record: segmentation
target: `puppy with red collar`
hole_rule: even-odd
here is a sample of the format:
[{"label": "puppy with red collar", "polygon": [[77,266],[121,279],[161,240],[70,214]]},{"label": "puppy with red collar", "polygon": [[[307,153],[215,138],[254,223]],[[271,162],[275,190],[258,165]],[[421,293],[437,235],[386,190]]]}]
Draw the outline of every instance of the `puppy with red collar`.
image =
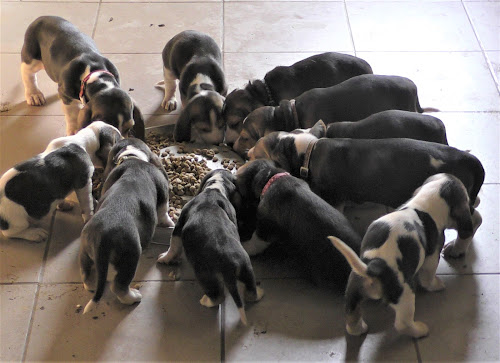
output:
[{"label": "puppy with red collar", "polygon": [[312,190],[333,206],[340,207],[347,201],[358,203],[373,202],[396,208],[410,198],[414,190],[433,174],[445,172],[454,175],[460,179],[468,191],[471,203],[477,205],[479,202],[478,193],[484,181],[484,169],[480,161],[472,154],[446,145],[430,142],[405,138],[397,139],[318,139],[318,134],[306,133],[294,134],[283,132],[273,132],[260,139],[248,153],[250,160],[261,158],[271,159],[293,175],[307,180]]},{"label": "puppy with red collar", "polygon": [[351,269],[341,254],[329,243],[327,236],[333,235],[345,241],[349,247],[355,251],[359,251],[361,239],[351,226],[348,220],[338,211],[312,192],[307,183],[278,168],[270,160],[257,160],[247,163],[237,171],[237,186],[243,200],[242,204],[255,206],[256,210],[256,228],[251,239],[247,242],[243,242],[243,246],[250,256],[258,254],[264,250],[272,243],[279,243],[289,252],[300,257],[300,264],[310,279],[318,285],[344,291]]},{"label": "puppy with red collar", "polygon": [[139,109],[132,99],[120,86],[120,80],[117,68],[105,57],[101,55],[92,39],[78,30],[74,25],[62,18],[55,16],[41,16],[31,23],[27,29],[21,53],[21,74],[25,90],[25,95],[28,105],[39,106],[46,104],[45,98],[38,86],[36,73],[44,68],[51,80],[58,84],[58,95],[61,100],[66,121],[66,129],[67,135],[72,135],[95,120],[101,120],[119,129],[123,136],[131,134],[143,140],[145,136],[144,120]]},{"label": "puppy with red collar", "polygon": [[174,137],[177,142],[190,141],[211,144],[218,144],[223,142],[225,125],[222,116],[222,109],[224,101],[224,97],[227,93],[227,86],[223,71],[221,50],[217,44],[209,35],[193,30],[187,30],[176,35],[166,43],[162,53],[164,81],[156,85],[165,85],[165,95],[161,105],[165,110],[172,111],[176,109],[177,105],[175,94],[177,80],[179,80],[179,90],[181,95],[182,109],[174,130]]},{"label": "puppy with red collar", "polygon": [[368,328],[361,315],[360,304],[364,297],[377,300],[382,299],[395,310],[395,328],[400,332],[420,339],[428,334],[428,326],[422,322],[414,321],[415,301],[415,290],[417,283],[428,291],[439,291],[444,289],[444,284],[436,275],[441,251],[445,242],[444,229],[453,228],[458,231],[458,238],[446,246],[444,250],[445,256],[456,257],[464,255],[468,248],[477,229],[481,223],[481,215],[471,207],[467,191],[459,179],[449,174],[437,174],[425,180],[423,185],[417,189],[411,199],[394,212],[379,218],[370,225],[362,241],[360,256],[337,237],[329,237],[334,246],[343,254],[353,269],[346,291],[346,306],[347,322],[346,327],[349,334],[360,335],[366,332]]},{"label": "puppy with red collar", "polygon": [[109,263],[113,264],[117,273],[112,284],[111,289],[123,304],[132,304],[140,301],[142,297],[138,290],[130,288],[143,248],[147,247],[152,239],[156,226],[173,227],[174,224],[168,215],[169,195],[168,179],[158,157],[151,152],[145,143],[137,139],[124,139],[117,143],[109,153],[108,160],[107,177],[103,186],[100,199],[95,214],[82,230],[79,259],[81,276],[86,290],[95,291],[94,296],[85,307],[84,314],[93,309],[100,300],[105,288]]},{"label": "puppy with red collar", "polygon": [[233,205],[239,197],[236,188],[234,175],[226,170],[219,169],[209,172],[202,181],[200,186],[199,193],[183,207],[181,214],[172,234],[169,250],[158,257],[158,262],[168,264],[178,259],[184,250],[188,260],[193,267],[197,278],[205,293],[200,302],[203,306],[212,307],[219,305],[224,299],[224,283],[239,310],[242,323],[246,325],[247,321],[243,303],[237,288],[237,279],[245,284],[245,301],[259,301],[263,295],[263,290],[256,286],[256,282],[249,256],[242,247],[239,238],[235,209]]},{"label": "puppy with red collar", "polygon": [[278,107],[263,107],[255,110],[247,116],[243,123],[243,127],[233,149],[241,155],[245,154],[255,143],[259,138],[273,131],[290,131],[295,129],[312,127],[319,120],[323,120],[327,124],[342,121],[358,121],[375,113],[387,110],[402,110],[420,113],[435,110],[431,108],[422,109],[419,103],[416,86],[410,79],[397,76],[391,76],[366,74],[351,78],[337,85],[326,88],[315,88],[303,93],[295,99],[281,101]]},{"label": "puppy with red collar", "polygon": [[48,232],[44,229],[37,226],[38,222],[46,216],[52,213],[57,205],[74,190],[77,196],[82,212],[83,221],[87,222],[93,214],[94,208],[94,199],[92,195],[92,177],[95,167],[105,167],[110,150],[121,137],[120,133],[116,128],[101,121],[96,121],[74,135],[58,138],[50,142],[44,152],[9,169],[0,179],[0,229],[4,236],[11,238],[20,238],[37,242],[45,240],[48,236]]},{"label": "puppy with red collar", "polygon": [[363,74],[369,74],[373,73],[369,64],[361,58],[336,52],[327,52],[309,57],[288,66],[279,66],[266,73],[263,80],[254,80],[249,82],[244,89],[234,89],[227,97],[224,104],[223,116],[227,126],[225,140],[228,145],[234,144],[242,129],[243,120],[252,111],[263,106],[276,106],[281,100],[292,99],[313,88],[329,87],[340,83],[350,78]]}]

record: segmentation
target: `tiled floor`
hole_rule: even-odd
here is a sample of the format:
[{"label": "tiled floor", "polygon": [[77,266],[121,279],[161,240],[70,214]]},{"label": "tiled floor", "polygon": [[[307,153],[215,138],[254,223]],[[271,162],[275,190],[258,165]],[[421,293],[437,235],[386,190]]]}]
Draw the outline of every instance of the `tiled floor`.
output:
[{"label": "tiled floor", "polygon": [[430,336],[417,341],[397,334],[392,326],[394,314],[385,306],[367,302],[364,312],[371,331],[361,338],[347,336],[344,329],[343,298],[329,291],[320,290],[301,278],[291,264],[271,252],[253,259],[257,277],[267,294],[261,302],[248,307],[249,327],[240,326],[234,303],[229,299],[218,309],[206,309],[197,303],[202,293],[186,261],[179,267],[156,266],[156,256],[167,248],[169,231],[159,229],[153,245],[143,253],[136,279],[142,286],[143,302],[133,307],[123,306],[107,291],[97,314],[83,316],[76,306],[91,299],[79,280],[77,256],[82,220],[75,213],[58,213],[46,223],[52,228],[49,241],[40,245],[20,240],[0,239],[0,361],[41,360],[106,360],[315,361],[323,360],[432,361],[500,361],[499,340],[500,263],[499,259],[500,185],[499,160],[500,116],[500,1],[236,1],[138,1],[1,1],[0,143],[0,173],[44,149],[49,140],[64,134],[64,119],[54,83],[41,71],[39,79],[49,103],[43,107],[29,107],[25,104],[19,70],[21,42],[27,25],[39,15],[51,14],[65,17],[95,39],[99,48],[120,68],[123,86],[138,101],[150,127],[173,122],[176,116],[161,111],[162,92],[152,86],[162,78],[161,51],[168,38],[185,29],[198,29],[211,35],[223,49],[225,70],[231,90],[251,78],[260,78],[275,65],[288,64],[321,51],[340,51],[366,58],[376,73],[408,76],[417,84],[422,105],[440,108],[441,112],[434,114],[446,123],[450,145],[470,151],[481,159],[486,169],[486,181],[482,189],[480,211],[484,219],[466,259],[449,262],[442,260],[438,270],[447,286],[445,292],[417,294],[416,317],[430,325]]}]

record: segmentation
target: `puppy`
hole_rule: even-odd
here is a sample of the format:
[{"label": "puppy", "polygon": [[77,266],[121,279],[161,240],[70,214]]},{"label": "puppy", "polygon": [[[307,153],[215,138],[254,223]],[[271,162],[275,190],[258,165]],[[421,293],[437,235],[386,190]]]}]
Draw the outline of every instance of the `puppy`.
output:
[{"label": "puppy", "polygon": [[103,122],[97,121],[81,130],[75,135],[58,138],[50,142],[44,152],[9,169],[0,179],[0,228],[4,236],[11,238],[20,238],[38,242],[44,241],[48,237],[48,233],[45,229],[35,226],[39,221],[54,211],[55,207],[68,195],[75,190],[82,212],[83,219],[86,223],[94,212],[94,199],[92,195],[92,177],[94,170],[94,166],[100,167],[104,166],[111,148],[121,137],[120,132],[114,127]]},{"label": "puppy", "polygon": [[79,259],[81,276],[85,289],[96,292],[85,308],[84,313],[92,310],[100,300],[103,294],[106,282],[109,262],[113,265],[117,272],[111,287],[121,303],[130,304],[140,301],[142,297],[138,290],[129,287],[135,273],[143,247],[147,247],[152,238],[157,224],[168,227],[174,225],[168,214],[168,180],[165,173],[159,169],[155,162],[151,162],[151,152],[145,152],[146,145],[138,139],[124,139],[115,145],[109,154],[108,164],[114,165],[104,183],[96,213],[82,230]]},{"label": "puppy", "polygon": [[[227,86],[223,71],[221,50],[213,39],[206,34],[197,31],[189,30],[178,34],[168,41],[162,52],[165,95],[161,105],[165,110],[172,111],[176,109],[177,103],[175,98],[176,80],[179,80],[179,88],[183,108],[176,123],[174,131],[174,137],[177,142],[190,141],[211,144],[218,144],[223,142],[225,125],[222,116],[222,108],[224,101],[224,97],[227,93]],[[156,85],[162,85],[161,81]]]},{"label": "puppy", "polygon": [[307,180],[312,190],[333,206],[341,208],[344,202],[349,201],[357,203],[372,202],[396,208],[410,198],[414,190],[433,174],[444,172],[452,174],[460,179],[468,191],[471,203],[475,204],[479,203],[478,193],[484,181],[484,169],[480,161],[471,154],[446,145],[430,142],[405,138],[397,139],[317,139],[318,134],[305,133],[295,134],[283,132],[274,132],[260,139],[248,154],[251,160],[258,158],[265,158],[273,160],[281,167],[293,175]]},{"label": "puppy", "polygon": [[362,120],[353,122],[349,121],[337,122],[329,124],[326,133],[326,138],[346,138],[367,139],[390,138],[408,138],[418,140],[428,141],[448,145],[445,126],[442,121],[434,116],[401,110],[387,110],[372,115]]},{"label": "puppy", "polygon": [[[340,121],[357,121],[384,110],[395,109],[422,113],[425,110],[420,107],[416,86],[410,79],[402,77],[366,74],[351,78],[337,85],[326,88],[315,88],[303,93],[295,99],[281,101],[278,107],[266,107],[255,110],[247,116],[243,123],[243,127],[233,147],[240,155],[244,155],[255,143],[259,138],[272,131],[289,131],[300,128],[310,128],[320,119],[327,124]],[[426,112],[436,109],[427,108]]]},{"label": "puppy", "polygon": [[445,246],[445,256],[459,257],[465,254],[477,229],[482,221],[480,214],[470,206],[468,194],[463,184],[455,176],[440,173],[428,178],[420,188],[416,190],[413,197],[397,210],[376,220],[369,226],[361,246],[361,258],[348,246],[336,237],[329,237],[334,246],[343,254],[353,269],[349,281],[346,293],[347,330],[349,334],[358,335],[365,333],[368,328],[361,316],[360,303],[364,296],[373,299],[384,299],[395,311],[395,328],[400,332],[420,339],[428,334],[428,326],[422,322],[414,321],[415,301],[415,289],[417,283],[430,292],[444,290],[444,284],[436,275],[436,271],[445,239],[444,232],[445,228],[455,228],[458,232],[458,238]]},{"label": "puppy", "polygon": [[205,176],[200,186],[199,193],[185,205],[172,234],[169,250],[159,256],[158,262],[167,264],[179,258],[184,248],[187,259],[193,267],[197,278],[205,293],[200,302],[203,306],[212,307],[219,305],[224,299],[224,284],[226,285],[239,310],[242,323],[246,325],[247,321],[243,303],[237,288],[237,280],[243,282],[245,286],[245,301],[259,301],[263,295],[263,290],[256,286],[256,282],[249,256],[242,247],[239,239],[235,209],[231,202],[237,195],[234,175],[226,170],[213,170]]},{"label": "puppy", "polygon": [[361,239],[351,226],[348,220],[338,211],[312,192],[307,183],[286,173],[267,160],[258,160],[247,163],[237,171],[237,186],[243,199],[242,205],[256,205],[256,229],[251,239],[242,245],[251,257],[265,250],[272,243],[278,243],[282,245],[284,250],[300,258],[300,265],[311,280],[318,285],[332,288],[343,291],[347,282],[351,269],[341,254],[327,241],[327,236],[334,235],[346,242],[355,251],[359,251]]},{"label": "puppy", "polygon": [[232,145],[236,140],[241,132],[243,120],[252,111],[263,106],[276,106],[282,99],[292,99],[313,88],[329,87],[340,83],[354,76],[373,73],[369,64],[362,59],[354,56],[332,52],[328,52],[308,57],[289,66],[279,66],[270,71],[265,75],[263,80],[250,81],[243,89],[236,89],[229,94],[225,101],[223,115],[227,127],[225,141],[228,145]]},{"label": "puppy", "polygon": [[49,77],[58,84],[58,95],[61,100],[66,121],[66,127],[67,135],[72,135],[95,120],[101,120],[114,126],[126,137],[130,133],[143,140],[145,136],[144,120],[139,109],[132,99],[120,86],[120,80],[118,70],[109,60],[101,55],[92,39],[78,30],[74,25],[62,18],[54,16],[41,16],[31,23],[27,29],[21,53],[21,74],[25,90],[25,95],[28,105],[40,106],[46,103],[43,93],[38,87],[36,73],[44,68]]}]

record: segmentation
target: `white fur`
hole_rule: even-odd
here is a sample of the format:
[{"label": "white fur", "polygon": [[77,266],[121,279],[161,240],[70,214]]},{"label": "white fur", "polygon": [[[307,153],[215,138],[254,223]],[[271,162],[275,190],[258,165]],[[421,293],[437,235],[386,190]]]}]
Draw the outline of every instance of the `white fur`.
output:
[{"label": "white fur", "polygon": [[164,253],[160,254],[157,260],[158,263],[162,263],[167,264],[171,263],[176,260],[180,258],[183,250],[182,240],[180,236],[172,236],[170,241],[170,245],[168,250]]},{"label": "white fur", "polygon": [[436,169],[439,169],[443,164],[444,166],[445,162],[441,160],[433,158],[434,157],[430,156],[430,165]]},{"label": "white fur", "polygon": [[204,74],[200,73],[198,73],[193,80],[189,85],[190,86],[195,85],[195,94],[201,94],[204,90],[199,86],[203,83],[208,84],[214,86],[212,79],[208,76]]},{"label": "white fur", "polygon": [[209,179],[210,180],[215,180],[215,183],[213,183],[205,187],[205,189],[217,189],[227,200],[228,196],[226,194],[226,190],[224,187],[224,180],[220,174],[216,174]]},{"label": "white fur", "polygon": [[141,160],[149,163],[149,159],[146,153],[145,153],[139,149],[131,145],[128,145],[125,149],[119,156],[117,163],[119,164],[121,160],[129,156],[133,156],[136,157]]},{"label": "white fur", "polygon": [[307,133],[303,133],[301,134],[294,134],[292,135],[295,140],[295,146],[297,150],[299,156],[306,153],[308,145],[309,145],[311,141],[317,140],[317,139],[314,135]]},{"label": "white fur", "polygon": [[165,93],[164,98],[161,104],[162,108],[168,111],[173,111],[177,108],[177,103],[175,97],[175,92],[177,85],[177,79],[175,75],[167,68],[163,67],[164,81],[164,89]]},{"label": "white fur", "polygon": [[245,242],[242,242],[242,245],[245,250],[248,254],[250,256],[254,256],[260,253],[261,253],[270,246],[270,243],[261,239],[257,236],[255,232],[254,232],[251,239]]},{"label": "white fur", "polygon": [[21,75],[25,90],[25,98],[28,105],[37,106],[45,105],[46,101],[42,92],[38,86],[37,77],[36,73],[45,68],[42,62],[38,60],[32,60],[31,64],[21,63]]},{"label": "white fur", "polygon": [[69,105],[62,103],[62,108],[65,115],[66,127],[66,135],[75,135],[78,131],[78,125],[77,123],[78,115],[82,107],[81,101],[77,100],[72,100]]}]

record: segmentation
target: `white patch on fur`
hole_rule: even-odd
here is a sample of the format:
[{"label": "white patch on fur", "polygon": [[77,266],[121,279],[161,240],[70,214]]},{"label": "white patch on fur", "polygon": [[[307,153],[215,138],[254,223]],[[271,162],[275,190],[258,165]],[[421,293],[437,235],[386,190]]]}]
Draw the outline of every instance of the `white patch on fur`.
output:
[{"label": "white patch on fur", "polygon": [[305,154],[307,150],[307,148],[311,141],[317,140],[318,139],[314,136],[308,133],[301,133],[303,134],[298,134],[294,135],[295,141],[295,145],[299,156],[300,155]]},{"label": "white patch on fur", "polygon": [[433,158],[434,157],[430,156],[430,165],[436,169],[438,169],[445,164],[445,162],[441,160]]},{"label": "white patch on fur", "polygon": [[270,246],[270,243],[259,238],[256,234],[256,232],[254,232],[251,239],[245,242],[242,242],[242,245],[245,250],[248,254],[250,256],[254,256],[260,253],[261,253]]},{"label": "white patch on fur", "polygon": [[200,85],[203,83],[207,84],[214,85],[212,79],[208,76],[204,74],[200,73],[198,73],[193,80],[189,85],[189,86],[196,85],[195,90],[196,94],[204,92]]},{"label": "white patch on fur", "polygon": [[38,86],[37,77],[36,73],[45,68],[42,62],[38,60],[34,60],[29,64],[22,62],[21,65],[21,75],[23,83],[25,90],[25,98],[28,105],[40,106],[46,103],[45,97],[41,91]]},{"label": "white patch on fur", "polygon": [[219,190],[221,194],[225,196],[227,199],[226,190],[224,186],[224,181],[223,177],[220,174],[216,174],[210,178],[209,181],[216,181],[205,187],[205,189],[215,189]]},{"label": "white patch on fur", "polygon": [[128,145],[125,149],[119,156],[117,161],[119,164],[119,161],[125,157],[130,156],[134,156],[141,160],[146,161],[144,162],[149,162],[149,158],[148,157],[144,152],[137,148],[131,145]]}]

